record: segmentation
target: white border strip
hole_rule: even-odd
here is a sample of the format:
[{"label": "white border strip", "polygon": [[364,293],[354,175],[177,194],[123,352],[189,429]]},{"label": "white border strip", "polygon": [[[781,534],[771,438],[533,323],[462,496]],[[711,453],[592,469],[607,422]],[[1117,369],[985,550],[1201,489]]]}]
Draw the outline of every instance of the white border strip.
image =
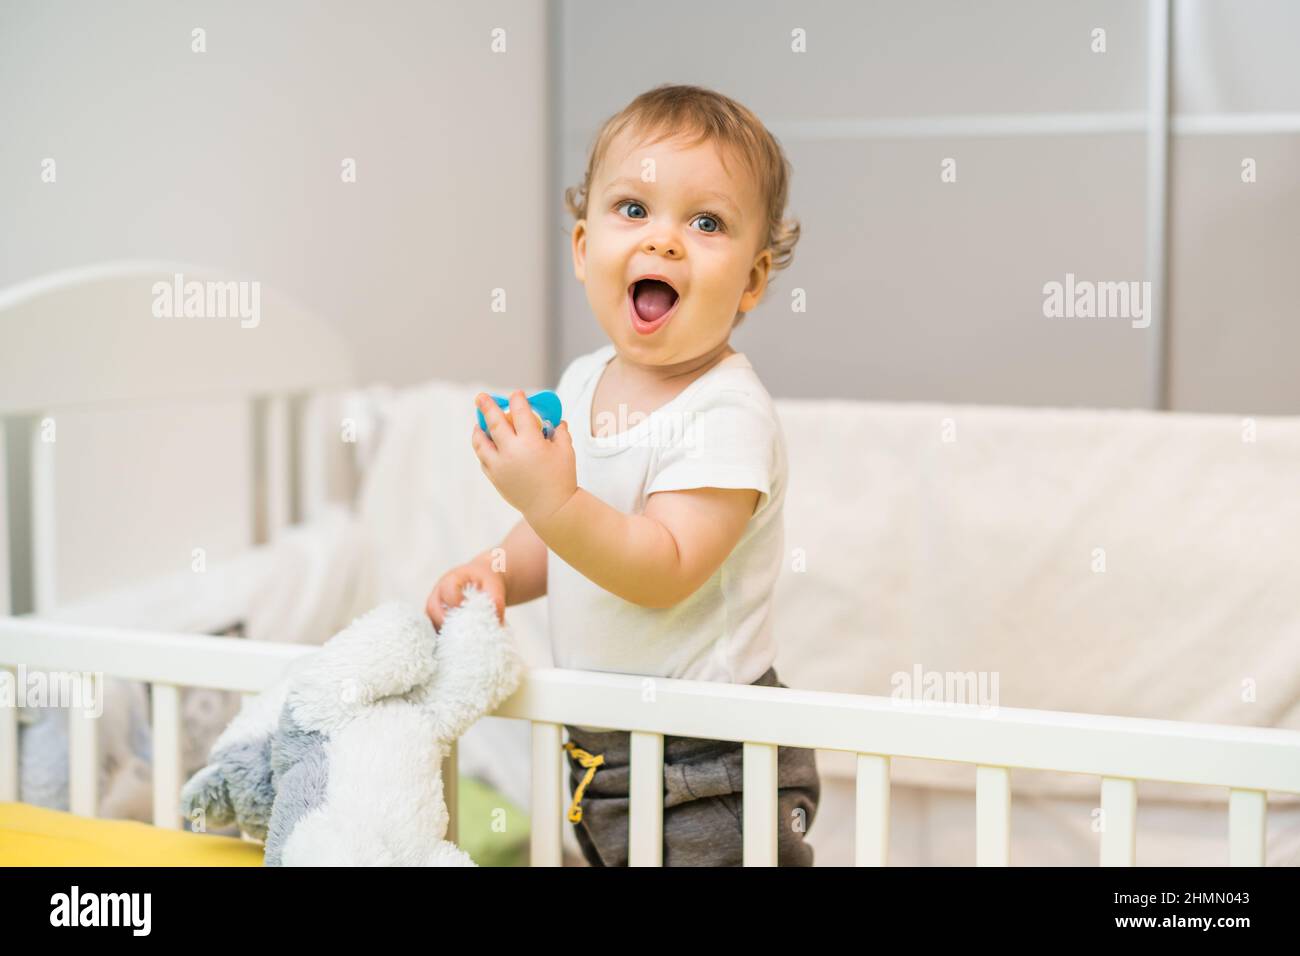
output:
[{"label": "white border strip", "polygon": [[1182,114],[1171,117],[1172,132],[1179,135],[1207,135],[1290,134],[1300,133],[1300,113],[1251,113],[1221,114]]},{"label": "white border strip", "polygon": [[1125,113],[1090,113],[996,114],[865,119],[852,118],[778,122],[768,123],[772,133],[781,139],[805,141],[899,138],[1064,135],[1109,133],[1139,133],[1145,130],[1146,114],[1139,112]]},{"label": "white border strip", "polygon": [[1145,270],[1151,291],[1148,303],[1149,328],[1148,359],[1149,405],[1154,410],[1168,409],[1167,311],[1169,166],[1170,38],[1170,0],[1149,0],[1148,9],[1146,179],[1145,240]]}]

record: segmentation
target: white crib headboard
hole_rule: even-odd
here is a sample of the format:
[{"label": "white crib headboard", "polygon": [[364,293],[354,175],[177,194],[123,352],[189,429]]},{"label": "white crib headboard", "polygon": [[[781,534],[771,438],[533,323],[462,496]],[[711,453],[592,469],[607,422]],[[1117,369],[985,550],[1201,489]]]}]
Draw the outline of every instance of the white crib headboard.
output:
[{"label": "white crib headboard", "polygon": [[0,613],[48,610],[63,600],[147,573],[184,566],[183,542],[211,542],[214,557],[269,538],[329,496],[320,457],[327,453],[321,428],[312,427],[323,401],[353,384],[352,364],[344,340],[328,322],[256,278],[183,263],[125,261],[100,264],[41,276],[0,292],[0,502]]},{"label": "white crib headboard", "polygon": [[[160,262],[116,262],[54,273],[0,291],[0,333],[5,345],[0,361],[4,391],[0,395],[0,414],[11,416],[82,405],[129,401],[166,401],[189,397],[285,394],[348,384],[353,376],[344,341],[329,324],[283,294],[257,281],[200,267]],[[184,316],[186,305],[216,312],[214,316]],[[239,314],[241,304],[258,306],[257,321]],[[174,294],[178,276],[182,277],[182,302]],[[245,296],[240,304],[231,293],[230,282],[239,283],[234,292]],[[202,291],[201,303],[190,293]]]}]

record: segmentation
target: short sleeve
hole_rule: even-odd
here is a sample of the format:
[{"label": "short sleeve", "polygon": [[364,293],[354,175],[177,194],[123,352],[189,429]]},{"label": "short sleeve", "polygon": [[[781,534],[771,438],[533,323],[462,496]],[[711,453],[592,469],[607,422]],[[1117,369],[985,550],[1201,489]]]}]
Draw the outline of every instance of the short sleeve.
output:
[{"label": "short sleeve", "polygon": [[709,487],[758,490],[761,494],[752,517],[758,516],[770,502],[778,464],[779,427],[765,399],[743,389],[721,389],[697,408],[684,411],[673,429],[664,428],[657,440],[658,450],[655,466],[646,487],[646,495],[658,492]]}]

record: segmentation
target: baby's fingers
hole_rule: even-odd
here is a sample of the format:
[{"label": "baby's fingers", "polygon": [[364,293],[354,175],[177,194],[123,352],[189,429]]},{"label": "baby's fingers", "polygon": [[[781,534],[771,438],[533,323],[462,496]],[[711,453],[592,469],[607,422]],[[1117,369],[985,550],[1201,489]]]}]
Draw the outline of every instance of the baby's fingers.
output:
[{"label": "baby's fingers", "polygon": [[444,613],[441,601],[440,589],[436,587],[430,594],[426,602],[425,611],[436,631],[440,631],[444,620]]},{"label": "baby's fingers", "polygon": [[499,450],[492,441],[477,424],[474,424],[471,439],[473,450],[483,466],[487,466],[499,454]]},{"label": "baby's fingers", "polygon": [[475,398],[478,406],[483,415],[492,439],[499,446],[503,440],[507,440],[515,434],[513,426],[493,399],[485,393],[481,393]]},{"label": "baby's fingers", "polygon": [[511,420],[515,427],[516,434],[521,435],[543,436],[541,426],[526,397],[522,390],[517,390],[510,395]]},{"label": "baby's fingers", "polygon": [[440,631],[445,619],[445,612],[444,605],[448,608],[460,606],[462,598],[460,589],[465,579],[465,575],[453,574],[445,577],[441,580],[430,597],[426,610],[430,617],[436,629]]}]

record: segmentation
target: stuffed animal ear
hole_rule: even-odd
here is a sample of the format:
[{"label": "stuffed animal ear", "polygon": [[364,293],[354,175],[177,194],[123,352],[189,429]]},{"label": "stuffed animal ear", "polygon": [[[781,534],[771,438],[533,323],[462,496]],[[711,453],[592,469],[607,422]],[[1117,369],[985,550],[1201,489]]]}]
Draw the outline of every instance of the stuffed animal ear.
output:
[{"label": "stuffed animal ear", "polygon": [[288,702],[296,723],[305,730],[333,734],[360,712],[389,697],[402,696],[431,680],[436,666],[434,649],[436,636],[428,616],[415,612],[399,602],[390,602],[377,607],[358,618],[292,669]]},{"label": "stuffed animal ear", "polygon": [[524,666],[509,628],[500,623],[492,596],[467,584],[462,591],[464,599],[459,607],[450,609],[435,645],[437,666],[432,678],[413,695],[415,702],[433,718],[438,740],[458,739],[483,715],[492,711],[516,690],[522,678]]}]

